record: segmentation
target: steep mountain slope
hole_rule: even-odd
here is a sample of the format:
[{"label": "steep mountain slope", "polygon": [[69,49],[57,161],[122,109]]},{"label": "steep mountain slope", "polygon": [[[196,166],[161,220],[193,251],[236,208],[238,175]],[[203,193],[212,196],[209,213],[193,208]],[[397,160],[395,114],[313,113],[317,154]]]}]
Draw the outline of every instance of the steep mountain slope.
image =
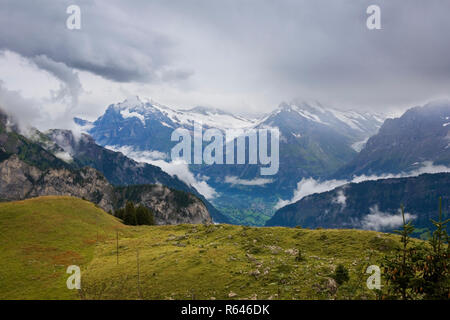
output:
[{"label": "steep mountain slope", "polygon": [[[6,121],[1,121],[0,126],[0,145],[2,152],[2,158],[0,162],[0,201],[17,200],[46,195],[69,195],[89,200],[107,211],[111,211],[124,205],[130,192],[133,196],[133,201],[144,204],[154,212],[156,224],[174,223],[207,223],[211,222],[210,214],[202,201],[194,195],[186,192],[173,189],[161,185],[127,186],[129,190],[124,192],[124,188],[113,187],[105,177],[98,171],[90,167],[78,167],[62,161],[50,152],[6,126]],[[61,153],[60,147],[52,145],[50,149],[57,153]],[[166,176],[157,167],[161,175]],[[177,201],[180,197],[185,201]]]},{"label": "steep mountain slope", "polygon": [[0,109],[0,161],[6,160],[13,155],[17,155],[18,158],[28,164],[36,167],[41,170],[45,170],[49,168],[68,168],[71,166],[62,160],[56,157],[50,152],[46,150],[40,145],[31,141],[18,133],[17,128],[13,124],[9,122],[8,118]]},{"label": "steep mountain slope", "polygon": [[209,212],[203,202],[195,196],[186,192],[168,188],[161,185],[149,185],[114,187],[95,169],[87,167],[78,170],[58,169],[51,169],[42,171],[22,161],[14,155],[0,163],[0,200],[7,201],[18,200],[47,195],[68,195],[85,199],[94,203],[106,211],[111,211],[123,207],[128,200],[138,204],[142,204],[149,208],[153,211],[156,224],[201,223],[212,223]]},{"label": "steep mountain slope", "polygon": [[23,161],[16,155],[13,155],[0,163],[0,200],[20,200],[33,197],[47,195],[70,195],[86,199],[98,205],[107,211],[113,210],[114,189],[100,173],[94,169],[88,167],[78,170],[63,168],[51,168],[47,170],[42,170]]},{"label": "steep mountain slope", "polygon": [[450,101],[436,101],[421,107],[415,107],[405,112],[400,118],[392,119],[387,119],[377,134],[369,139],[366,145],[354,160],[336,172],[336,177],[348,177],[354,175],[408,172],[415,169],[425,161],[430,161],[437,165],[443,165],[450,166]]},{"label": "steep mountain slope", "polygon": [[[89,202],[69,197],[43,197],[16,202],[0,203],[0,237],[2,245],[0,252],[0,299],[214,299],[367,299],[375,299],[377,295],[361,281],[369,264],[378,264],[382,256],[399,245],[398,236],[369,231],[349,230],[316,230],[281,228],[254,228],[226,225],[126,226]],[[69,276],[66,272],[68,265],[79,265],[82,273],[82,291],[67,290],[66,282]],[[340,286],[338,291],[330,276],[338,264],[344,264],[349,271],[350,281]],[[140,291],[137,284],[136,253],[139,249],[140,281]],[[302,253],[303,261],[296,261],[299,249]],[[117,234],[119,241],[118,264],[116,238]]]},{"label": "steep mountain slope", "polygon": [[121,153],[112,151],[98,145],[89,135],[83,134],[77,140],[71,131],[55,129],[45,133],[44,137],[41,135],[35,135],[37,141],[45,146],[48,150],[52,150],[55,155],[66,153],[72,160],[72,164],[80,168],[87,166],[92,167],[98,170],[114,185],[120,186],[150,184],[161,184],[170,188],[195,194],[206,206],[215,222],[230,223],[229,219],[220,212],[195,189],[182,181],[176,176],[173,177],[163,171],[158,167],[144,163],[139,163],[125,156]]},{"label": "steep mountain slope", "polygon": [[449,216],[450,196],[450,173],[439,173],[437,174],[426,174],[414,177],[369,181],[348,184],[327,192],[309,195],[297,202],[279,209],[271,219],[267,222],[266,226],[288,226],[293,227],[298,225],[309,228],[321,227],[326,228],[358,228],[390,231],[397,228],[401,222],[399,210],[401,204],[405,205],[405,212],[414,217],[413,222],[418,229],[431,227],[430,219],[437,219],[438,198],[442,196],[442,200],[445,216]]},{"label": "steep mountain slope", "polygon": [[215,109],[200,107],[188,110],[174,110],[160,105],[154,102],[143,102],[138,98],[134,98],[109,106],[104,114],[92,123],[77,119],[77,123],[83,125],[98,143],[104,146],[127,147],[136,152],[155,151],[162,153],[165,161],[169,161],[170,151],[177,142],[171,142],[171,133],[178,128],[185,128],[192,132],[195,121],[201,121],[204,129],[215,128],[224,132],[228,129],[241,129],[278,128],[281,133],[280,146],[280,165],[278,173],[273,176],[260,176],[260,165],[190,165],[190,169],[196,176],[205,177],[209,185],[217,191],[218,195],[212,202],[237,223],[262,224],[273,212],[273,206],[279,197],[290,197],[298,181],[304,177],[326,177],[353,158],[356,154],[354,147],[376,132],[381,123],[382,119],[374,115],[351,111],[345,112],[324,107],[317,103],[284,103],[275,111],[258,120],[248,119]]}]

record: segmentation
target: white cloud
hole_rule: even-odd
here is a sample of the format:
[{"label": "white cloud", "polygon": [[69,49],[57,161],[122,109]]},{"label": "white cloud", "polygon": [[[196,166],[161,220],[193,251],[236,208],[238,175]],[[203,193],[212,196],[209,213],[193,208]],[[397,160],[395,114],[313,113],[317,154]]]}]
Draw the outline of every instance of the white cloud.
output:
[{"label": "white cloud", "polygon": [[185,183],[193,187],[208,200],[217,197],[217,192],[205,181],[209,178],[202,176],[196,176],[190,171],[187,163],[183,161],[179,160],[168,162],[163,159],[167,159],[167,155],[157,151],[140,151],[134,150],[134,148],[130,146],[106,146],[107,149],[120,152],[136,161],[151,164],[159,167],[171,176],[176,176]]},{"label": "white cloud", "polygon": [[251,180],[245,179],[239,179],[238,177],[234,176],[226,176],[225,179],[225,183],[236,185],[256,186],[260,186],[274,182],[273,181],[273,179],[256,178]]},{"label": "white cloud", "polygon": [[44,55],[38,55],[29,60],[33,61],[37,67],[48,72],[55,77],[61,82],[59,89],[52,92],[52,97],[54,101],[62,101],[68,104],[72,107],[76,107],[78,104],[79,95],[82,93],[83,89],[78,74],[71,68],[67,67],[64,63],[56,62]]},{"label": "white cloud", "polygon": [[290,200],[286,200],[280,199],[275,206],[274,209],[278,209],[282,207],[298,201],[311,194],[320,193],[332,190],[340,186],[350,183],[357,183],[365,181],[373,181],[382,179],[412,177],[427,173],[431,174],[436,173],[450,173],[450,167],[442,165],[435,165],[430,161],[425,161],[419,164],[422,166],[407,173],[375,175],[366,176],[368,175],[355,176],[350,180],[330,180],[322,181],[311,178],[303,178],[298,184],[293,196]]},{"label": "white cloud", "polygon": [[316,193],[320,193],[332,190],[339,186],[340,186],[345,184],[349,182],[345,180],[329,180],[322,182],[318,181],[313,178],[304,178],[297,184],[297,188],[294,192],[294,196],[289,200],[282,200],[281,198],[275,206],[275,209],[278,209],[289,204],[296,202],[309,195]]},{"label": "white cloud", "polygon": [[346,206],[346,197],[343,189],[341,189],[337,191],[337,195],[336,196],[333,200],[333,202],[341,205],[341,210],[345,208]]},{"label": "white cloud", "polygon": [[[398,227],[403,224],[403,219],[400,211],[395,214],[390,214],[385,212],[379,211],[377,204],[369,209],[370,213],[364,217],[362,221],[361,220],[361,225],[363,229],[379,231],[385,229],[390,229]],[[416,216],[409,213],[405,213],[405,218],[406,222],[416,218]]]},{"label": "white cloud", "polygon": [[148,161],[163,160],[167,159],[168,155],[165,153],[159,151],[153,150],[138,151],[132,146],[105,146],[105,148],[115,151],[120,152],[136,161],[140,162],[144,162],[148,163]]},{"label": "white cloud", "polygon": [[35,127],[42,131],[56,127],[72,130],[77,130],[72,118],[79,112],[77,105],[79,96],[85,94],[77,73],[62,64],[53,61],[43,56],[38,56],[35,60],[27,59],[8,51],[0,52],[0,108],[13,118],[12,120],[17,123],[22,133],[26,132],[29,127]]},{"label": "white cloud", "polygon": [[54,153],[55,156],[60,159],[64,161],[69,163],[73,161],[73,159],[71,155],[67,152],[58,152]]}]

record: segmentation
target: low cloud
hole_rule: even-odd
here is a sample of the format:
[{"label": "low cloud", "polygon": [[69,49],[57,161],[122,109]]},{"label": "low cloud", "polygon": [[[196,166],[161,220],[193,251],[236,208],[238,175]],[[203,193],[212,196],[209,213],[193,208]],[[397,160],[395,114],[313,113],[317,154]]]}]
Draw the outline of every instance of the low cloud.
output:
[{"label": "low cloud", "polygon": [[299,182],[298,182],[296,190],[294,192],[294,196],[289,200],[284,200],[280,199],[274,208],[278,209],[282,207],[298,201],[309,195],[316,193],[320,193],[332,190],[349,182],[345,180],[329,180],[321,182],[313,178],[304,178]]},{"label": "low cloud", "polygon": [[225,183],[231,184],[234,185],[256,186],[262,186],[273,182],[273,179],[256,178],[251,180],[245,179],[241,179],[235,176],[226,176],[225,179]]},{"label": "low cloud", "polygon": [[65,102],[72,107],[76,107],[78,103],[79,96],[83,90],[78,74],[74,72],[72,68],[67,67],[64,63],[60,62],[56,62],[44,55],[39,55],[30,59],[37,67],[48,72],[57,78],[61,82],[59,90],[52,92],[52,97],[54,101],[59,101]]},{"label": "low cloud", "polygon": [[29,126],[32,121],[41,118],[41,113],[38,107],[39,104],[37,100],[24,98],[19,91],[8,90],[8,89],[4,87],[3,83],[0,79],[0,110],[4,112],[9,116],[11,121],[18,125],[19,129],[22,133],[27,131]]},{"label": "low cloud", "polygon": [[[382,230],[395,228],[401,226],[403,223],[403,219],[399,210],[396,214],[392,214],[380,211],[377,204],[369,209],[370,213],[364,217],[361,222],[361,226],[363,229],[370,230],[380,231]],[[406,222],[407,222],[416,218],[416,216],[409,213],[405,213],[405,218]]]},{"label": "low cloud", "polygon": [[73,160],[72,156],[68,152],[64,151],[65,152],[58,152],[54,153],[55,156],[60,159],[68,163],[72,162]]},{"label": "low cloud", "polygon": [[438,173],[450,173],[450,167],[442,165],[435,165],[430,161],[426,161],[421,163],[420,163],[418,168],[406,173],[394,174],[373,175],[367,176],[368,175],[355,176],[350,180],[330,180],[322,181],[311,178],[304,178],[298,183],[293,196],[290,200],[286,200],[280,199],[277,203],[274,208],[278,209],[282,207],[298,201],[311,194],[327,192],[349,183],[357,183],[365,181],[374,181],[383,179],[396,178],[412,177],[427,173],[431,174]]},{"label": "low cloud", "polygon": [[105,148],[115,151],[120,152],[129,157],[139,162],[143,162],[160,160],[164,160],[168,159],[168,155],[165,153],[158,151],[154,150],[150,150],[138,151],[132,146],[105,146]]},{"label": "low cloud", "polygon": [[[37,128],[42,131],[56,128],[54,127],[65,128],[76,132],[80,132],[80,127],[73,122],[75,108],[75,104],[78,103],[78,95],[82,90],[81,85],[78,80],[72,79],[73,80],[66,79],[67,83],[58,78],[61,83],[60,89],[52,92],[50,97],[30,98],[23,95],[21,91],[8,89],[0,79],[0,109],[7,114],[12,122],[18,126],[20,133],[27,136],[29,133],[30,128]],[[71,76],[77,78],[76,73]],[[66,74],[67,78],[71,77]]]},{"label": "low cloud", "polygon": [[343,189],[339,189],[341,190],[338,190],[336,196],[333,200],[333,203],[336,203],[341,205],[341,210],[345,208],[346,206],[346,197]]},{"label": "low cloud", "polygon": [[177,176],[180,180],[193,187],[208,200],[215,198],[217,196],[217,192],[206,182],[208,178],[203,176],[196,176],[190,171],[187,163],[180,160],[171,161],[171,162],[166,161],[167,154],[156,151],[139,151],[130,146],[106,146],[107,149],[120,152],[136,161],[151,164],[161,168],[165,172],[172,176]]}]

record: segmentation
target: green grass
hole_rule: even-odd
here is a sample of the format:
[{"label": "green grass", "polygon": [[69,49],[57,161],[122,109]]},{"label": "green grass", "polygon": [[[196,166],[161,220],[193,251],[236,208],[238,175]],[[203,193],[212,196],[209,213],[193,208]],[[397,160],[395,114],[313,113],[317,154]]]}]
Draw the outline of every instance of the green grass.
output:
[{"label": "green grass", "polygon": [[76,292],[67,289],[66,284],[67,277],[66,270],[67,266],[74,264],[84,268],[93,258],[97,239],[97,229],[99,233],[99,240],[104,241],[114,233],[115,228],[123,228],[122,224],[113,217],[107,214],[92,203],[75,198],[49,196],[16,202],[0,203],[0,299],[74,299],[79,297]]},{"label": "green grass", "polygon": [[[366,288],[366,267],[371,264],[378,264],[381,256],[399,244],[397,236],[369,231],[347,230],[311,230],[295,228],[260,228],[224,225],[126,226],[88,202],[68,197],[44,197],[13,203],[0,203],[0,228],[2,247],[0,254],[0,299],[155,299],[330,299],[375,299],[375,294]],[[66,267],[71,264],[81,265],[82,271],[82,291],[78,294],[66,289]],[[325,285],[337,264],[342,264],[349,269],[350,281],[340,286],[336,292],[331,292]],[[119,265],[116,259],[116,230],[119,230]],[[140,279],[140,291],[138,285],[137,262],[137,251],[139,251]],[[305,259],[296,262],[296,250],[301,250]]]}]

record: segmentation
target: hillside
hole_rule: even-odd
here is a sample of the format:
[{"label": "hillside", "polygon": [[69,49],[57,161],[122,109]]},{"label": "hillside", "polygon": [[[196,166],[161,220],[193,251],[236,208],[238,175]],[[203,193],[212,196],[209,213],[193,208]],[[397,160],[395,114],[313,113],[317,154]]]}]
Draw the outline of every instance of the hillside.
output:
[{"label": "hillside", "polygon": [[377,134],[371,137],[358,155],[353,160],[337,171],[334,176],[338,178],[346,178],[355,175],[364,175],[407,172],[418,169],[425,162],[431,162],[437,165],[450,166],[450,101],[435,101],[421,107],[411,108],[398,118],[386,120]]},{"label": "hillside", "polygon": [[[68,197],[45,197],[18,202],[0,203],[0,233],[4,250],[0,251],[0,299],[77,299],[81,297],[87,299],[243,299],[251,298],[266,299],[343,299],[354,298],[369,299],[374,298],[374,293],[366,288],[364,271],[367,265],[376,264],[383,253],[398,245],[397,236],[369,231],[347,230],[318,230],[279,228],[255,228],[225,225],[142,226],[138,227],[124,226],[113,217],[85,201]],[[66,266],[77,263],[82,269],[82,290],[79,295],[66,289]],[[337,291],[329,277],[335,267],[342,262],[350,271],[350,281],[340,287]],[[140,275],[140,293],[138,289],[136,249],[139,249]],[[119,233],[119,265],[116,260],[116,229]],[[297,250],[301,250],[304,260],[296,262]]]},{"label": "hillside", "polygon": [[271,219],[267,222],[267,226],[286,226],[293,227],[298,225],[308,228],[322,227],[327,228],[352,228],[391,231],[397,229],[401,220],[393,218],[396,214],[399,218],[399,209],[401,204],[405,205],[405,210],[413,219],[414,226],[418,227],[416,237],[432,226],[430,219],[437,219],[438,198],[442,197],[444,212],[444,217],[448,215],[448,209],[450,202],[450,173],[439,173],[437,174],[425,174],[415,177],[384,179],[347,184],[327,192],[312,194],[294,203],[279,209]]},{"label": "hillside", "polygon": [[49,196],[16,202],[0,203],[0,237],[1,241],[0,260],[0,299],[78,299],[78,293],[66,289],[66,269],[68,265],[87,266],[94,256],[98,231],[98,240],[104,240],[113,236],[116,229],[121,230],[125,226],[112,216],[107,214],[92,203],[75,198]]},{"label": "hillside", "polygon": [[137,162],[127,157],[121,153],[109,150],[95,143],[92,137],[86,134],[82,134],[78,139],[74,137],[73,133],[68,130],[63,130],[53,129],[43,134],[35,135],[37,142],[57,154],[66,153],[72,160],[71,164],[75,167],[80,168],[87,166],[94,168],[102,173],[111,184],[119,186],[150,184],[161,184],[170,188],[194,194],[204,203],[215,222],[224,223],[230,223],[229,219],[218,210],[203,196],[194,188],[182,181],[176,176],[169,175],[160,168],[150,164]]}]

